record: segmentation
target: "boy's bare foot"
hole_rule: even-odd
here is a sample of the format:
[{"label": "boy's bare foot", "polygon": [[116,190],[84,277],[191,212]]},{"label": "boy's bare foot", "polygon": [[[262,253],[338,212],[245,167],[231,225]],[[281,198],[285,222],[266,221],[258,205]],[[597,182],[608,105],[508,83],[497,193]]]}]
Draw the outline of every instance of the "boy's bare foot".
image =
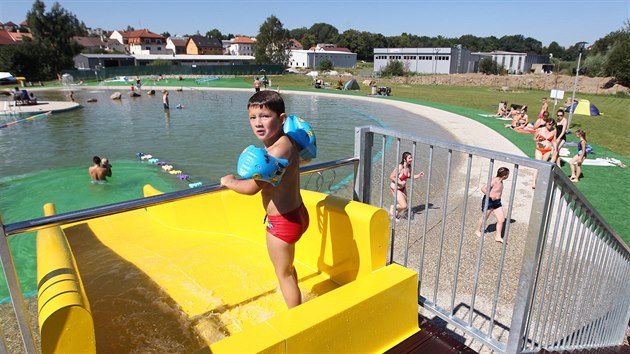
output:
[{"label": "boy's bare foot", "polygon": [[495,236],[495,240],[496,242],[503,243],[503,239],[499,236],[497,236],[499,235]]},{"label": "boy's bare foot", "polygon": [[481,237],[481,232],[477,230],[476,232],[475,230],[475,233],[477,237]]}]

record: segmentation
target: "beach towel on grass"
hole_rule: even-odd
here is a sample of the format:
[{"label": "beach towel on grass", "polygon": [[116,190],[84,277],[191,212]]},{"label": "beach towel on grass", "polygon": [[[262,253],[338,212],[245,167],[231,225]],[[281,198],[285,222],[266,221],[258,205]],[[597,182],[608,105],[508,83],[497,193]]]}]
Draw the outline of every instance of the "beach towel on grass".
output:
[{"label": "beach towel on grass", "polygon": [[[603,158],[597,158],[595,159],[585,159],[582,163],[583,167],[584,165],[591,166],[615,166],[617,165],[607,159]],[[569,157],[562,157],[560,158],[566,162],[568,162],[572,159]]]}]

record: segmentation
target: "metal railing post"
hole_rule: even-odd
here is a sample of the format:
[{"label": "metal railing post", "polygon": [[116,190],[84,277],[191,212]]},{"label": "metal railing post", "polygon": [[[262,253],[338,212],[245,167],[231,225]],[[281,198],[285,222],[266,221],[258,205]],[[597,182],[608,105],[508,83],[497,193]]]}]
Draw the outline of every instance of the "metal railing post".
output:
[{"label": "metal railing post", "polygon": [[355,157],[363,156],[367,156],[371,158],[365,158],[360,160],[358,172],[355,176],[355,187],[354,200],[369,204],[371,200],[371,186],[372,162],[371,157],[373,145],[374,133],[370,132],[370,127],[355,127],[355,140],[354,153]]},{"label": "metal railing post", "polygon": [[0,215],[0,237],[3,239],[0,242],[0,259],[14,310],[26,353],[31,353],[36,354],[37,352],[32,331],[30,327],[28,315],[20,285],[10,249],[8,238],[4,230],[4,225]]},{"label": "metal railing post", "polygon": [[549,206],[549,202],[553,187],[553,171],[554,165],[550,164],[544,169],[540,168],[536,182],[536,188],[532,204],[527,237],[523,256],[523,260],[516,292],[509,336],[507,342],[506,349],[506,353],[521,353],[525,340],[524,335],[528,318],[528,314],[533,301],[532,296],[534,289],[534,284],[541,257],[541,252],[545,239],[543,236],[546,234],[546,228]]}]

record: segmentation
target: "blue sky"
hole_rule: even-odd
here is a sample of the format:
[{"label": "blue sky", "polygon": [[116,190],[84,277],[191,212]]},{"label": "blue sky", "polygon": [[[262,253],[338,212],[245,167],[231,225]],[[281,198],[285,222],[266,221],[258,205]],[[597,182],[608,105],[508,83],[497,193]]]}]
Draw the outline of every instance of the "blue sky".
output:
[{"label": "blue sky", "polygon": [[[630,0],[519,0],[480,0],[475,1],[455,0],[360,0],[228,0],[60,0],[61,6],[75,15],[89,27],[111,30],[125,28],[129,25],[137,29],[146,28],[157,33],[168,32],[172,35],[192,34],[198,31],[203,34],[216,27],[224,34],[235,34],[256,35],[261,24],[272,14],[279,18],[286,29],[309,27],[315,23],[323,22],[335,26],[340,33],[348,29],[378,33],[388,36],[399,35],[404,32],[417,35],[453,37],[469,34],[481,37],[493,35],[497,37],[519,34],[539,40],[546,46],[553,40],[566,47],[581,41],[591,43],[611,32],[620,29],[630,17]],[[29,0],[1,0],[0,5],[0,21],[20,23],[34,4]],[[48,11],[54,2],[45,0]]]}]

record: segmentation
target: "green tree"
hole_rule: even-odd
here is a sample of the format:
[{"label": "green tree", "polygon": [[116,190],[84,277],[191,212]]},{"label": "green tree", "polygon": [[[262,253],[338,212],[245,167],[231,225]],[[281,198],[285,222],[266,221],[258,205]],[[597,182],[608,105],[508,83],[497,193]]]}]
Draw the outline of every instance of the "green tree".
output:
[{"label": "green tree", "polygon": [[308,29],[305,27],[301,27],[299,28],[290,30],[290,37],[296,39],[297,41],[302,42],[304,37],[304,36],[308,34]]},{"label": "green tree", "polygon": [[217,29],[215,28],[207,32],[206,33],[206,37],[211,38],[215,38],[221,40],[225,39],[222,33]]},{"label": "green tree", "polygon": [[554,59],[555,58],[560,59],[564,57],[565,55],[565,51],[564,47],[560,46],[557,42],[553,41],[549,44],[549,46],[543,50],[544,54],[552,54]]},{"label": "green tree", "polygon": [[51,59],[50,54],[47,49],[35,44],[33,41],[28,40],[18,45],[9,45],[0,47],[0,59],[1,67],[5,68],[17,76],[23,76],[32,81],[46,80],[49,77],[43,77],[41,67],[42,63]]},{"label": "green tree", "polygon": [[36,51],[49,55],[41,63],[40,75],[45,79],[53,78],[64,69],[72,68],[74,66],[73,57],[80,53],[80,47],[72,38],[76,36],[84,36],[86,33],[85,25],[81,22],[71,13],[62,8],[58,2],[54,3],[49,12],[45,12],[45,4],[40,0],[36,0],[32,8],[27,14],[27,21],[32,32],[34,45],[40,48]]},{"label": "green tree", "polygon": [[603,54],[589,54],[589,56],[584,60],[583,65],[584,68],[588,68],[586,75],[592,77],[601,76],[605,75],[605,69],[604,69],[606,62],[606,56]]},{"label": "green tree", "polygon": [[171,34],[167,31],[160,34],[162,35],[162,36],[166,38],[172,37],[171,36]]},{"label": "green tree", "polygon": [[259,27],[259,32],[256,38],[257,42],[255,46],[255,62],[258,64],[279,64],[287,67],[289,60],[289,31],[285,29],[280,20],[276,16],[272,15]]},{"label": "green tree", "polygon": [[317,42],[314,36],[308,33],[300,40],[300,42],[304,49],[308,50],[309,49],[317,44]]},{"label": "green tree", "polygon": [[615,43],[610,50],[604,68],[604,70],[607,75],[614,76],[619,82],[621,84],[627,87],[630,86],[630,32],[626,32],[625,36],[621,36]]},{"label": "green tree", "polygon": [[336,43],[338,38],[339,33],[336,27],[326,23],[316,23],[311,26],[309,30],[309,34],[313,35],[316,39],[316,43]]}]

